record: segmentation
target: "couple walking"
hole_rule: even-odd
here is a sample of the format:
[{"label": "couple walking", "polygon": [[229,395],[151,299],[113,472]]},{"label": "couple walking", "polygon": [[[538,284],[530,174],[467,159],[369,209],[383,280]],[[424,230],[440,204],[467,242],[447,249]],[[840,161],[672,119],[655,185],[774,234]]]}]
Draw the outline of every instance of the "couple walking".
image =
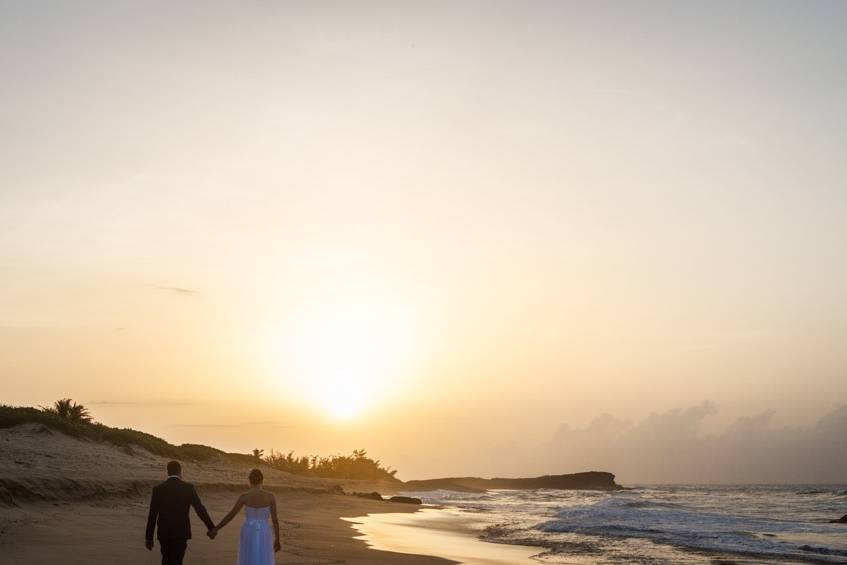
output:
[{"label": "couple walking", "polygon": [[275,564],[274,553],[281,550],[275,495],[262,489],[263,475],[259,469],[253,469],[249,474],[250,490],[239,497],[231,511],[215,526],[192,484],[182,481],[180,462],[172,461],[167,464],[168,479],[153,488],[146,530],[146,548],[151,551],[154,546],[154,532],[158,524],[158,538],[162,555],[162,565],[182,565],[188,541],[191,537],[189,510],[191,506],[208,528],[207,536],[213,540],[219,531],[237,515],[241,508],[245,507],[245,520],[242,525],[238,550],[237,565],[271,565]]}]

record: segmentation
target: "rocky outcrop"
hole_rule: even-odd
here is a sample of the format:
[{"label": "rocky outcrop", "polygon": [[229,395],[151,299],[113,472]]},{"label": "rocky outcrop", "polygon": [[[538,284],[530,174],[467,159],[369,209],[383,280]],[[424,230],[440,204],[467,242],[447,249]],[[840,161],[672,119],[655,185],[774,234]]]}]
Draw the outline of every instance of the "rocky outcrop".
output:
[{"label": "rocky outcrop", "polygon": [[839,519],[833,520],[831,520],[830,523],[847,523],[847,514],[846,514]]},{"label": "rocky outcrop", "polygon": [[355,492],[351,494],[357,497],[381,501],[385,499],[377,492],[371,492],[367,493],[361,492]]},{"label": "rocky outcrop", "polygon": [[423,501],[419,498],[404,496],[393,496],[388,500],[391,502],[400,503],[421,505]]},{"label": "rocky outcrop", "polygon": [[573,490],[619,490],[623,488],[615,482],[615,475],[611,473],[593,471],[572,474],[548,475],[531,478],[494,478],[490,479],[471,477],[449,478],[407,481],[402,486],[403,491],[417,491],[448,490],[463,492],[482,492],[492,489],[506,489],[521,490],[544,489]]}]

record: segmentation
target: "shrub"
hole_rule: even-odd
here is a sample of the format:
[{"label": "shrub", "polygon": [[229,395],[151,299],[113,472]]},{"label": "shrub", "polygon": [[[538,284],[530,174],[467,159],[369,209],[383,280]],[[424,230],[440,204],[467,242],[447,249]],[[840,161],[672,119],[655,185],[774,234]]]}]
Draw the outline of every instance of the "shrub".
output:
[{"label": "shrub", "polygon": [[313,456],[295,456],[293,452],[284,454],[271,450],[270,454],[263,459],[269,466],[284,471],[296,474],[304,474],[328,478],[372,480],[396,480],[396,471],[382,465],[380,461],[368,457],[365,450],[354,450],[351,455],[335,455],[327,457]]}]

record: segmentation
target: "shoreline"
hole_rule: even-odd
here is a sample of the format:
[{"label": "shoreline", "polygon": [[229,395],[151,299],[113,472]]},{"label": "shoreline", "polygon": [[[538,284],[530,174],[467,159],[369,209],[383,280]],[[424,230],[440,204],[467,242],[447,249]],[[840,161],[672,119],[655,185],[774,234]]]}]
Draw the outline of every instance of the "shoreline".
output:
[{"label": "shoreline", "polygon": [[470,565],[529,565],[539,563],[533,558],[546,550],[542,547],[536,546],[502,544],[483,540],[478,537],[479,530],[473,526],[477,523],[472,518],[455,508],[439,506],[422,506],[415,512],[381,512],[355,517],[343,517],[359,534],[356,539],[362,540],[372,549],[406,555],[429,555],[447,560],[451,563]]}]

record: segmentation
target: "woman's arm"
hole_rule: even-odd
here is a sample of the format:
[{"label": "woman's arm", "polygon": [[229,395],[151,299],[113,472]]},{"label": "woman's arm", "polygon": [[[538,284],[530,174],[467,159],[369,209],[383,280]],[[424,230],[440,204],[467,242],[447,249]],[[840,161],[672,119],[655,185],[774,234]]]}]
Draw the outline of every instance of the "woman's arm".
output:
[{"label": "woman's arm", "polygon": [[281,548],[280,538],[279,523],[278,518],[276,501],[275,496],[271,493],[271,514],[274,532],[274,549],[277,553]]},{"label": "woman's arm", "polygon": [[237,515],[240,510],[244,505],[243,495],[240,495],[233,508],[221,521],[215,528],[216,531],[221,529],[225,526]]}]

